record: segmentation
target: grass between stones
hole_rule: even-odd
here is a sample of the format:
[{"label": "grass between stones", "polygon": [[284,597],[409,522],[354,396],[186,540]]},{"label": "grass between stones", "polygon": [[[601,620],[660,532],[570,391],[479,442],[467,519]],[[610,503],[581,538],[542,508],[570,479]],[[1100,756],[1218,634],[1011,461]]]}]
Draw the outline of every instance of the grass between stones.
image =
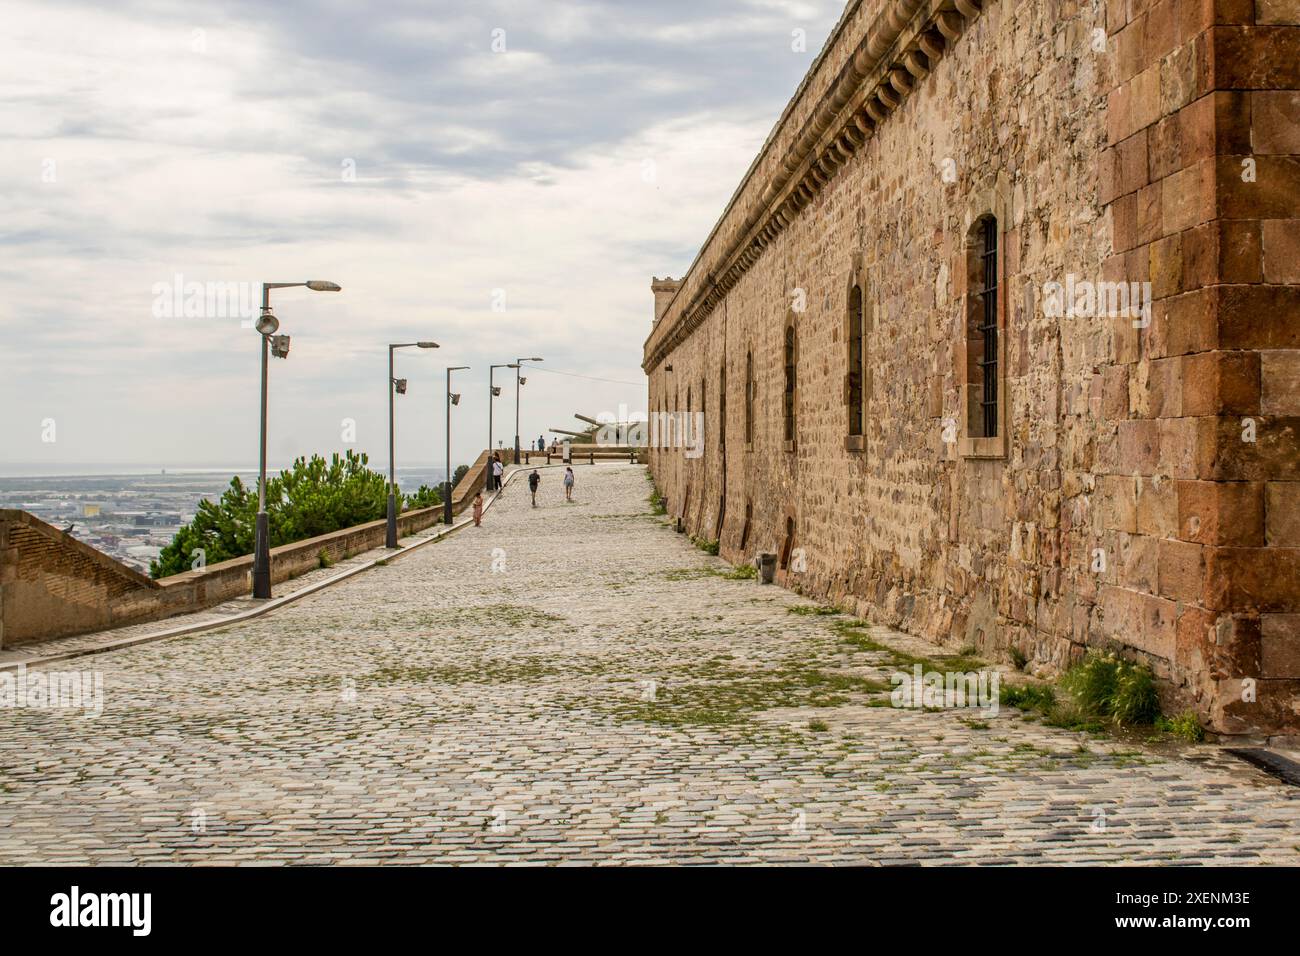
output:
[{"label": "grass between stones", "polygon": [[779,708],[834,707],[889,690],[886,682],[854,674],[828,671],[805,662],[788,662],[776,667],[757,669],[735,668],[717,658],[700,666],[674,668],[671,678],[656,683],[653,698],[646,700],[623,700],[605,709],[619,719],[674,726],[692,725],[732,725],[746,722],[759,713]]}]

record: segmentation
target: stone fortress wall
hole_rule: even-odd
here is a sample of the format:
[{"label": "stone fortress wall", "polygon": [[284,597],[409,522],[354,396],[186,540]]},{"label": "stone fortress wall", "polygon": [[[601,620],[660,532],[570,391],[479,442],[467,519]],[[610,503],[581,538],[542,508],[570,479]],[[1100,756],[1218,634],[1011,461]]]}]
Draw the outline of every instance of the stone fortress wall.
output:
[{"label": "stone fortress wall", "polygon": [[[735,562],[776,551],[782,583],[889,624],[1006,661],[1013,645],[1038,666],[1061,670],[1091,647],[1120,649],[1153,665],[1172,706],[1191,706],[1223,733],[1295,733],[1300,727],[1300,66],[1300,4],[1292,0],[853,0],[682,281],[654,279],[655,322],[644,349],[650,411],[704,413],[704,455],[653,450],[649,465],[673,515]],[[1118,286],[1116,282],[1150,308],[1123,315]]]}]

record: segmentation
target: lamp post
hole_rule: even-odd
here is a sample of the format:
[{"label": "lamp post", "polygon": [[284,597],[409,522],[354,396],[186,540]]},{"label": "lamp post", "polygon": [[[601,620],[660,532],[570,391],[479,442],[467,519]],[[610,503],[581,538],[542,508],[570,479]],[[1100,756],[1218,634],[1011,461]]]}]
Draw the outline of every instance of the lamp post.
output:
[{"label": "lamp post", "polygon": [[451,494],[452,496],[452,480],[450,446],[451,406],[459,404],[460,395],[451,392],[451,372],[458,370],[469,370],[467,366],[447,367],[446,425],[446,493],[444,499],[444,523],[451,526],[453,520]]},{"label": "lamp post", "polygon": [[494,370],[499,367],[510,368],[517,368],[517,364],[512,363],[490,365],[489,378],[489,430],[488,443],[489,459],[493,450],[493,399],[499,396],[501,391],[500,387],[494,386],[493,382]]},{"label": "lamp post", "polygon": [[397,506],[395,488],[395,463],[394,410],[395,394],[406,394],[406,380],[394,378],[394,354],[397,349],[407,347],[416,347],[424,349],[439,348],[438,344],[431,341],[419,341],[421,342],[388,344],[388,368],[389,426],[389,453],[390,475],[387,505],[386,547],[392,549],[398,548],[397,519]]},{"label": "lamp post", "polygon": [[316,291],[341,291],[341,287],[335,283],[322,280],[311,280],[305,282],[283,283],[263,283],[261,313],[254,326],[261,337],[261,367],[258,508],[255,524],[255,541],[253,567],[253,597],[266,600],[272,596],[269,545],[269,521],[266,509],[266,459],[268,391],[268,354],[287,359],[290,346],[290,336],[278,335],[279,321],[271,311],[270,294],[271,289],[303,287]]},{"label": "lamp post", "polygon": [[520,370],[524,361],[536,362],[544,361],[540,356],[531,358],[518,358],[514,364],[516,371],[516,423],[513,463],[517,465],[521,462],[520,451],[519,419],[520,403],[520,386],[526,383],[526,379],[520,377]]}]

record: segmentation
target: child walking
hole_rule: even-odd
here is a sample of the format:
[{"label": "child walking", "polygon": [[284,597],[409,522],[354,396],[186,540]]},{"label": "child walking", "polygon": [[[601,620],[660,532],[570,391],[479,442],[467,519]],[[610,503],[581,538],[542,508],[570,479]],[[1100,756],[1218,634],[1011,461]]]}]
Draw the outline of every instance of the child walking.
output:
[{"label": "child walking", "polygon": [[482,492],[477,493],[473,502],[473,516],[475,527],[480,526],[483,512],[483,503]]},{"label": "child walking", "polygon": [[566,497],[566,501],[572,502],[572,496],[575,478],[572,467],[566,467],[563,482]]}]

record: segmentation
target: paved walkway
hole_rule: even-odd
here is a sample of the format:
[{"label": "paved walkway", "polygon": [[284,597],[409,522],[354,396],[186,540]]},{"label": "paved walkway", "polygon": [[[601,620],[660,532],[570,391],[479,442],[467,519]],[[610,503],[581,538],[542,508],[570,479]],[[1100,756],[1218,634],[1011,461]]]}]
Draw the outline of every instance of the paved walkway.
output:
[{"label": "paved walkway", "polygon": [[789,612],[809,603],[783,590],[725,576],[727,568],[647,513],[645,471],[634,465],[579,466],[576,504],[565,504],[557,471],[545,472],[540,509],[529,508],[525,487],[511,485],[479,530],[471,528],[251,622],[54,665],[103,672],[105,710],[95,718],[69,710],[0,710],[0,863],[814,862],[1041,863],[1157,862],[1300,863],[1300,792],[1207,746],[1172,755],[1032,724],[1006,709],[995,716],[893,709],[888,705],[888,655],[844,631],[844,618]]}]

